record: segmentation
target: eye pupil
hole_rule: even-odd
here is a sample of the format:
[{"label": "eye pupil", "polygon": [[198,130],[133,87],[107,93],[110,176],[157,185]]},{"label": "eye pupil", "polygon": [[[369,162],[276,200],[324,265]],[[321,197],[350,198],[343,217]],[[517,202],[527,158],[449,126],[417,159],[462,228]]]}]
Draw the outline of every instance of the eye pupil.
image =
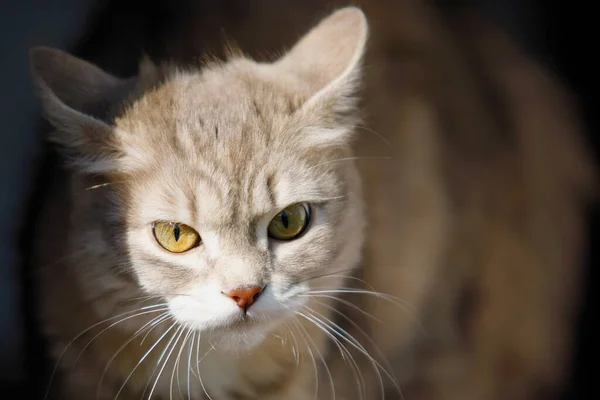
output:
[{"label": "eye pupil", "polygon": [[154,237],[158,244],[166,250],[172,253],[183,253],[194,248],[199,246],[201,243],[201,239],[198,233],[194,229],[187,225],[175,222],[165,221],[156,221],[152,226]]},{"label": "eye pupil", "polygon": [[286,229],[289,228],[289,221],[287,213],[285,211],[281,213],[281,219],[283,224]]},{"label": "eye pupil", "polygon": [[179,225],[174,225],[173,229],[173,233],[175,238],[175,241],[179,241],[179,240],[181,233],[181,229]]}]

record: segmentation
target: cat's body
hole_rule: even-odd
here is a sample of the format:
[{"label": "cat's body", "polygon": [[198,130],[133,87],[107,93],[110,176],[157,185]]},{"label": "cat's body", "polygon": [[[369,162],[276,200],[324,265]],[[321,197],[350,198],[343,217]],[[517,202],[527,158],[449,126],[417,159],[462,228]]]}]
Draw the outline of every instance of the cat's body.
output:
[{"label": "cat's body", "polygon": [[[321,399],[332,399],[331,381],[338,399],[381,398],[380,385],[386,386],[386,398],[401,398],[384,369],[395,375],[406,399],[461,399],[532,398],[538,390],[559,385],[568,353],[569,314],[575,304],[582,236],[582,196],[591,184],[591,170],[576,138],[565,133],[579,129],[556,85],[536,69],[495,32],[483,31],[479,43],[468,43],[458,36],[448,37],[427,8],[408,2],[380,7],[365,5],[377,22],[372,28],[365,95],[370,124],[356,128],[352,98],[362,47],[361,18],[319,37],[311,51],[300,52],[276,75],[243,59],[199,72],[169,73],[146,66],[129,108],[106,111],[105,105],[132,91],[132,81],[122,83],[72,67],[66,75],[84,77],[84,84],[114,85],[110,99],[102,99],[100,108],[71,99],[68,87],[49,86],[67,106],[103,117],[120,129],[120,153],[80,135],[83,123],[102,132],[103,125],[55,106],[51,97],[47,108],[56,124],[72,134],[53,138],[77,157],[74,170],[100,173],[91,177],[62,171],[39,231],[40,243],[36,264],[40,267],[41,320],[55,358],[71,343],[50,388],[65,391],[58,398],[93,399],[102,378],[101,398],[112,399],[123,385],[119,399],[137,399],[153,390],[153,398],[187,398],[188,384],[193,398],[202,398],[205,388],[214,399],[312,399],[317,388]],[[317,290],[307,304],[314,314],[288,321],[265,334],[262,327],[232,338],[180,329],[164,318],[155,325],[143,325],[161,314],[163,308],[145,308],[141,316],[126,314],[100,324],[70,343],[83,330],[128,311],[158,304],[157,290],[172,296],[195,281],[205,279],[192,263],[156,258],[147,223],[164,218],[202,227],[201,239],[221,252],[202,265],[224,271],[222,285],[269,279],[278,274],[246,266],[271,265],[274,256],[254,251],[261,238],[249,245],[236,223],[274,212],[260,207],[293,190],[304,190],[304,197],[276,203],[280,209],[291,202],[323,200],[325,206],[315,214],[329,231],[313,237],[295,250],[277,255],[289,260],[281,284],[307,279]],[[334,95],[308,113],[301,108],[328,79],[351,91]],[[273,190],[270,172],[297,173],[285,186]],[[485,50],[492,44],[515,68],[509,69]],[[288,127],[300,127],[311,136],[303,144]],[[49,53],[41,53],[37,68],[51,66]],[[322,330],[326,316],[338,325],[326,335]],[[294,69],[306,86],[284,76]],[[484,85],[497,96],[495,104],[478,85]],[[323,56],[324,64],[309,65],[313,54]],[[194,367],[200,359],[203,388]],[[65,81],[65,75],[50,78],[50,84]],[[372,295],[371,289],[402,299]],[[353,129],[357,139],[351,149],[349,139]],[[393,15],[406,17],[406,25],[394,20]],[[339,293],[341,287],[350,287],[355,293]],[[353,306],[330,297],[344,296]],[[155,377],[169,357],[156,386]],[[161,360],[162,347],[173,340]],[[345,60],[346,69],[331,60]],[[154,268],[132,267],[137,262]]]}]

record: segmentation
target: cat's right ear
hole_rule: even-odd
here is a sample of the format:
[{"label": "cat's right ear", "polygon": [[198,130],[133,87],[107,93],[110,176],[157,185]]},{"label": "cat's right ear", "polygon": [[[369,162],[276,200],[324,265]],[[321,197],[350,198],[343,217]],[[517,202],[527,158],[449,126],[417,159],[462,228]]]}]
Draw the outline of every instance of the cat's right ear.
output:
[{"label": "cat's right ear", "polygon": [[103,119],[107,107],[115,100],[115,96],[132,85],[130,81],[117,78],[89,63],[60,50],[44,47],[34,47],[29,53],[32,73],[41,97],[47,119],[57,130],[51,134],[50,140],[58,144],[67,155],[85,172],[107,172],[111,167],[111,158],[117,155],[117,147],[112,145],[114,140],[113,128],[109,122]]}]

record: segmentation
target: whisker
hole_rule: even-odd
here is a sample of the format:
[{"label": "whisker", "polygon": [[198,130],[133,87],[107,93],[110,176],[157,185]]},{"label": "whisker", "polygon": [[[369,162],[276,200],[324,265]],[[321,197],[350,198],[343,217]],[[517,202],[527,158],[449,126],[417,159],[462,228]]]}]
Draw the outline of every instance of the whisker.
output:
[{"label": "whisker", "polygon": [[128,311],[106,319],[98,322],[92,325],[81,332],[72,339],[65,347],[59,356],[52,371],[50,375],[48,386],[46,392],[44,396],[44,400],[47,400],[50,394],[51,387],[61,362],[63,358],[70,346],[86,333],[102,324],[129,314],[138,312],[145,309],[149,309],[161,306],[162,305],[155,305],[143,307],[139,309]]},{"label": "whisker", "polygon": [[163,371],[167,364],[170,358],[170,357],[183,333],[183,326],[178,327],[178,334],[177,338],[175,342],[171,348],[167,356],[164,361],[162,366],[159,371],[156,379],[149,394],[148,399],[149,400],[151,399],[154,392],[159,381]]},{"label": "whisker", "polygon": [[323,295],[315,294],[317,295],[306,294],[297,295],[298,297],[319,298],[326,298],[338,301],[352,308],[371,319],[379,323],[383,323],[383,321],[367,312],[362,309],[356,305],[346,300],[335,296],[329,295]]},{"label": "whisker", "polygon": [[328,161],[317,164],[308,169],[311,171],[316,168],[320,166],[326,165],[338,162],[346,161],[365,160],[391,160],[392,158],[393,157],[381,156],[359,156],[355,157],[347,157]]},{"label": "whisker", "polygon": [[[330,385],[332,392],[333,398],[336,399],[336,393],[332,375],[325,359],[320,351],[310,336],[310,335],[306,330],[300,323],[299,326],[306,334],[307,339],[310,341],[321,360],[327,374],[330,380]],[[301,313],[299,313],[301,316],[305,316]],[[298,313],[296,310],[295,313]]]},{"label": "whisker", "polygon": [[329,370],[329,366],[327,365],[327,361],[325,361],[325,358],[315,343],[310,336],[310,335],[306,329],[300,323],[300,327],[306,334],[307,339],[310,341],[315,348],[315,350],[321,359],[321,362],[325,368],[325,372],[326,372],[329,379],[330,384],[331,388],[331,392],[333,395],[334,400],[336,399],[335,389],[335,385],[333,382],[333,375],[331,375],[331,371]]},{"label": "whisker", "polygon": [[393,148],[390,142],[381,134],[377,132],[372,129],[362,125],[356,125],[356,128],[361,129],[368,132],[372,133],[379,137],[390,149],[394,149]]},{"label": "whisker", "polygon": [[110,185],[121,183],[126,183],[131,181],[127,180],[124,180],[122,181],[118,181],[108,182],[91,186],[84,189],[86,191],[93,190],[106,187]]},{"label": "whisker", "polygon": [[188,400],[191,400],[190,379],[190,375],[192,368],[191,363],[192,359],[193,347],[196,335],[196,331],[194,329],[192,337],[189,343],[188,365],[187,370],[188,374],[187,375],[187,384]]},{"label": "whisker", "polygon": [[[365,351],[367,350],[361,351],[362,344],[361,346],[358,342],[358,346],[346,337],[338,332],[327,324],[322,321],[317,317],[313,315],[308,315],[304,313],[299,313],[302,317],[311,322],[329,336],[332,340],[337,341],[334,338],[334,334],[345,340],[349,344],[358,350],[364,355],[373,363],[374,359]],[[379,379],[383,394],[383,382],[379,372],[374,363],[374,369]],[[348,336],[352,339],[352,336]]]},{"label": "whisker", "polygon": [[[318,395],[319,383],[319,379],[318,369],[314,355],[310,346],[304,334],[300,331],[299,327],[302,328],[300,323],[295,317],[292,321],[296,327],[300,336],[303,340],[311,358],[313,365],[314,372],[315,378],[315,386],[314,399],[316,400]],[[308,335],[307,331],[305,329],[304,332]]]},{"label": "whisker", "polygon": [[200,347],[201,334],[199,332],[196,347],[196,363],[198,374],[198,378],[204,393],[209,400],[213,400],[211,396],[208,393],[201,377],[200,366],[201,361],[203,360],[212,349],[212,348],[199,359]]},{"label": "whisker", "polygon": [[[349,351],[343,343],[337,338],[330,333],[327,329],[322,329],[318,324],[314,324],[320,329],[332,340],[340,352],[340,353],[345,364],[350,363],[353,374],[356,378],[361,399],[365,398],[364,397],[364,389],[366,385],[362,374],[358,365]],[[302,306],[310,312],[315,312],[310,307]]]},{"label": "whisker", "polygon": [[[330,325],[329,327],[333,333],[337,335],[364,355],[372,364],[379,377],[382,390],[382,396],[385,394],[384,391],[383,381],[381,379],[381,375],[379,372],[380,369],[391,381],[402,397],[402,392],[396,380],[387,369],[382,366],[377,360],[375,360],[359,342],[345,330],[333,321],[329,320],[328,321]],[[319,321],[327,326],[323,321],[313,314],[312,317]],[[312,312],[326,319],[323,315],[315,311]],[[334,326],[337,329],[333,329]]]},{"label": "whisker", "polygon": [[391,365],[383,353],[372,338],[354,321],[345,314],[337,309],[324,302],[315,299],[318,303],[345,319],[347,321],[365,337],[373,347],[377,354],[383,361],[385,363],[385,367],[391,372],[393,373],[393,369]]},{"label": "whisker", "polygon": [[[368,283],[364,280],[360,278],[352,276],[336,274],[328,274],[324,276],[321,277],[324,278],[342,278],[358,282],[365,285],[366,286],[371,290],[374,292],[376,292],[373,286]],[[320,288],[316,287],[312,289],[318,289]]]},{"label": "whisker", "polygon": [[294,342],[294,344],[292,347],[292,351],[296,361],[296,367],[300,366],[299,365],[300,360],[300,356],[298,344],[296,337],[291,328],[286,322],[285,325],[291,335]]},{"label": "whisker", "polygon": [[411,307],[409,303],[392,295],[379,292],[350,288],[334,288],[336,289],[316,290],[310,290],[301,294],[304,295],[331,294],[359,294],[373,296],[389,302],[403,309],[411,317],[423,334],[427,334],[426,330],[419,320],[415,310]]},{"label": "whisker", "polygon": [[164,313],[153,319],[145,324],[140,328],[122,345],[119,348],[111,357],[107,363],[100,377],[97,390],[97,397],[99,400],[103,380],[111,364],[121,351],[127,346],[142,333],[149,326],[155,321],[165,315],[167,313]]},{"label": "whisker", "polygon": [[166,296],[179,296],[192,297],[192,295],[183,293],[164,293],[166,294],[156,295],[146,295],[132,298],[124,300],[125,301],[132,301],[146,299],[150,299],[154,298],[165,299]]},{"label": "whisker", "polygon": [[152,331],[155,328],[162,322],[167,319],[171,317],[171,316],[168,312],[162,319],[152,324],[153,326],[147,331],[142,340],[140,343],[140,346],[142,346],[144,342],[149,335]]},{"label": "whisker", "polygon": [[183,329],[187,330],[186,335],[185,335],[181,346],[177,355],[171,376],[170,387],[170,399],[172,400],[172,394],[173,378],[176,373],[177,376],[177,384],[180,398],[183,398],[183,395],[181,391],[180,382],[180,367],[179,369],[180,364],[181,356],[189,338],[192,332],[187,326]]},{"label": "whisker", "polygon": [[120,388],[116,395],[114,400],[116,400],[126,385],[128,381],[137,369],[154,349],[162,340],[177,324],[175,321],[170,326],[155,342],[149,349],[140,359],[136,365],[132,370],[123,383]]},{"label": "whisker", "polygon": [[120,320],[113,323],[107,327],[103,329],[90,340],[83,348],[77,357],[72,367],[73,369],[83,354],[96,339],[105,332],[110,329],[116,325],[132,318],[152,313],[156,312],[160,312],[167,311],[167,308],[161,308],[159,309],[151,310],[138,313],[124,318]]},{"label": "whisker", "polygon": [[[356,268],[347,268],[349,269],[344,269],[335,271],[330,273],[325,273],[313,276],[308,277],[294,282],[292,283],[296,284],[316,279],[331,276],[337,274],[341,274],[345,272],[352,272],[356,270]],[[348,277],[350,276],[342,275]]]},{"label": "whisker", "polygon": [[[171,346],[177,335],[183,327],[178,325],[177,328],[173,333],[167,344],[161,353],[156,363],[155,367],[150,375],[142,395],[143,398],[149,388],[152,378],[157,370],[161,364],[161,362],[169,350],[173,346]],[[157,376],[155,383],[157,383],[160,376]],[[151,395],[147,398],[150,399]]]},{"label": "whisker", "polygon": [[141,296],[130,298],[123,300],[125,302],[136,301],[140,300],[155,299],[161,299],[164,297],[161,295],[143,295],[145,296]]}]

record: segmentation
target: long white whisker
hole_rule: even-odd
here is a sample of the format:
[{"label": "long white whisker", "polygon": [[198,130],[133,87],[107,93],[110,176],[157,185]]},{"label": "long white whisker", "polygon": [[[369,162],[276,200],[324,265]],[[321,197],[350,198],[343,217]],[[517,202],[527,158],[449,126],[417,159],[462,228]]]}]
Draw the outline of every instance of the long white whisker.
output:
[{"label": "long white whisker", "polygon": [[[364,280],[360,278],[352,276],[332,273],[334,274],[328,274],[321,276],[317,277],[320,279],[333,278],[341,278],[350,280],[358,282],[367,286],[371,291],[376,292],[374,288],[374,287]],[[312,289],[318,289],[318,287],[316,287]]]},{"label": "long white whisker", "polygon": [[393,373],[393,370],[389,362],[383,353],[370,336],[354,321],[345,314],[344,313],[329,305],[324,302],[317,300],[319,299],[313,299],[323,306],[327,308],[338,315],[339,315],[347,321],[365,337],[373,347],[377,354],[383,361],[385,363],[385,367],[391,372]]},{"label": "long white whisker", "polygon": [[[170,326],[155,342],[149,349],[140,359],[129,375],[127,377],[124,382],[121,386],[115,397],[116,400],[122,391],[133,374],[153,350],[171,330],[175,327],[177,323],[173,322]],[[163,322],[164,320],[160,321]]]},{"label": "long white whisker", "polygon": [[[330,380],[330,384],[332,392],[333,398],[334,399],[336,399],[336,395],[335,386],[333,381],[333,377],[325,359],[320,351],[306,330],[301,324],[302,323],[298,323],[300,328],[306,333],[306,335],[307,339],[311,342],[320,358],[327,374]],[[306,318],[306,317],[303,313],[295,311],[295,313],[302,316]]]},{"label": "long white whisker", "polygon": [[407,302],[392,295],[374,291],[363,290],[351,288],[335,288],[337,289],[317,290],[312,290],[301,293],[304,295],[331,294],[359,294],[377,297],[378,298],[389,302],[403,309],[414,321],[418,326],[422,333],[427,334],[426,330],[421,323],[418,318],[415,311]]},{"label": "long white whisker", "polygon": [[48,386],[46,392],[44,396],[44,400],[47,400],[50,394],[52,383],[55,377],[61,362],[64,356],[68,350],[70,346],[86,333],[102,324],[129,314],[136,313],[143,310],[158,307],[163,305],[154,305],[150,306],[147,306],[140,309],[133,310],[125,312],[98,322],[92,325],[81,332],[72,339],[65,347],[57,359],[57,360],[50,376]]},{"label": "long white whisker", "polygon": [[304,282],[318,279],[323,278],[334,275],[334,274],[338,274],[338,276],[348,276],[346,275],[339,275],[345,272],[351,272],[355,271],[355,268],[347,268],[345,269],[338,270],[328,273],[326,273],[302,278],[304,279],[296,280],[294,283],[296,284]]},{"label": "long white whisker", "polygon": [[292,347],[293,354],[295,358],[296,362],[296,367],[298,367],[300,362],[300,357],[298,343],[295,335],[290,327],[287,323],[285,324],[289,332],[292,336],[293,342],[294,340],[294,344]]},{"label": "long white whisker", "polygon": [[111,185],[121,183],[125,183],[129,181],[127,180],[123,180],[125,181],[116,181],[99,184],[91,186],[86,188],[85,191],[92,190],[105,187]]},{"label": "long white whisker", "polygon": [[[358,347],[346,338],[337,332],[328,325],[315,316],[313,315],[307,315],[304,313],[300,313],[300,315],[318,327],[331,338],[335,341],[333,333],[341,338],[354,347],[360,350],[360,343]],[[379,378],[381,389],[382,387],[382,396],[383,394],[383,382],[377,368],[374,369]],[[363,354],[367,356],[367,358],[372,359],[365,350]],[[364,386],[364,378],[362,383]]]},{"label": "long white whisker", "polygon": [[188,400],[191,400],[190,379],[190,375],[192,367],[191,363],[192,359],[192,355],[196,336],[196,332],[194,329],[191,340],[189,342],[188,366],[187,369],[188,374],[187,375],[187,384]]},{"label": "long white whisker", "polygon": [[[98,333],[90,340],[86,344],[83,348],[79,353],[71,367],[71,372],[75,368],[76,364],[77,364],[84,353],[94,341],[104,333],[118,324],[130,319],[136,317],[156,312],[166,311],[165,307],[157,309],[140,312],[136,314],[125,317],[113,323],[107,327],[103,329]],[[133,335],[136,336],[139,330]],[[145,328],[147,324],[146,324],[141,328]]]},{"label": "long white whisker", "polygon": [[196,347],[196,363],[198,374],[198,378],[204,393],[209,400],[213,400],[211,396],[208,393],[201,377],[200,366],[200,364],[202,360],[210,351],[210,349],[201,359],[200,357],[199,359],[201,334],[199,332]]},{"label": "long white whisker", "polygon": [[357,130],[358,129],[361,129],[370,133],[372,133],[377,136],[391,149],[393,149],[393,148],[390,142],[381,134],[377,132],[372,129],[362,125],[356,125]]},{"label": "long white whisker", "polygon": [[[359,367],[354,358],[350,352],[346,347],[338,338],[331,334],[328,330],[323,328],[318,324],[312,321],[316,326],[324,332],[334,343],[340,352],[344,363],[350,362],[351,369],[357,381],[358,387],[360,394],[361,399],[364,399],[365,383],[364,378],[361,372]],[[302,306],[309,312],[316,312],[309,307]]]},{"label": "long white whisker", "polygon": [[352,308],[371,319],[380,323],[383,323],[383,321],[367,312],[362,309],[356,305],[344,299],[334,296],[330,295],[314,294],[302,294],[297,296],[299,297],[318,298],[326,298],[330,299],[335,300]]},{"label": "long white whisker", "polygon": [[181,393],[180,380],[180,364],[181,356],[189,338],[191,334],[191,330],[186,326],[187,331],[185,335],[181,346],[178,352],[173,369],[171,377],[170,388],[171,391],[170,394],[172,400],[172,394],[173,378],[176,373],[177,377],[177,384],[180,398],[183,398],[183,394]]},{"label": "long white whisker", "polygon": [[[303,340],[311,358],[313,365],[314,372],[315,378],[315,386],[314,399],[316,400],[318,395],[319,383],[319,379],[318,369],[314,355],[308,342],[305,336],[299,327],[302,327],[299,321],[294,317],[292,321],[298,330],[299,335]],[[308,335],[305,329],[304,332]]]},{"label": "long white whisker", "polygon": [[369,156],[363,156],[357,157],[359,156],[355,157],[348,157],[332,160],[317,164],[308,169],[310,170],[309,171],[317,167],[334,163],[343,161],[364,160],[369,160],[367,159],[376,160],[391,160],[392,158],[393,157]]},{"label": "long white whisker", "polygon": [[96,339],[105,332],[116,325],[132,318],[152,313],[166,311],[166,308],[157,309],[142,312],[124,318],[120,320],[113,323],[107,327],[103,329],[90,340],[79,353],[72,367],[72,369],[76,365],[80,358],[87,349],[94,341]]},{"label": "long white whisker", "polygon": [[[161,353],[156,363],[156,365],[151,374],[149,378],[146,386],[142,395],[142,398],[150,386],[150,383],[154,374],[157,370],[161,364],[161,362],[165,356],[169,351],[170,348],[174,348],[173,341],[178,337],[178,333],[180,333],[183,328],[182,326],[178,326],[176,330],[173,333],[167,344]],[[155,387],[161,375],[158,375],[155,381],[154,385]],[[167,360],[163,364],[163,369],[166,364]],[[150,399],[151,395],[147,398]]]},{"label": "long white whisker", "polygon": [[124,344],[120,346],[117,350],[111,357],[107,363],[100,377],[97,390],[97,398],[100,398],[101,387],[105,376],[110,366],[114,360],[121,352],[124,349],[134,340],[141,334],[143,333],[145,329],[158,319],[165,315],[162,314],[154,318],[145,324],[140,328],[127,340],[126,340]]},{"label": "long white whisker", "polygon": [[168,312],[161,319],[152,323],[152,327],[147,331],[142,340],[140,343],[140,346],[142,346],[144,342],[151,332],[161,323],[165,320],[171,317],[171,316]]},{"label": "long white whisker", "polygon": [[180,327],[177,332],[179,332],[176,340],[165,359],[162,366],[159,371],[156,379],[154,383],[148,397],[148,400],[150,400],[160,379],[160,377],[170,358],[170,357],[174,350],[176,346],[184,331],[184,327]]},{"label": "long white whisker", "polygon": [[[378,361],[374,359],[360,343],[345,330],[335,323],[329,320],[329,324],[333,325],[329,327],[333,333],[343,339],[366,357],[372,364],[379,377],[382,392],[382,396],[384,396],[384,387],[381,375],[378,371],[381,371],[391,380],[395,387],[402,396],[402,392],[396,380],[387,369],[382,366]],[[311,315],[322,324],[327,325],[315,315]],[[323,315],[315,311],[314,312],[322,317]],[[332,326],[337,328],[333,330]]]}]

